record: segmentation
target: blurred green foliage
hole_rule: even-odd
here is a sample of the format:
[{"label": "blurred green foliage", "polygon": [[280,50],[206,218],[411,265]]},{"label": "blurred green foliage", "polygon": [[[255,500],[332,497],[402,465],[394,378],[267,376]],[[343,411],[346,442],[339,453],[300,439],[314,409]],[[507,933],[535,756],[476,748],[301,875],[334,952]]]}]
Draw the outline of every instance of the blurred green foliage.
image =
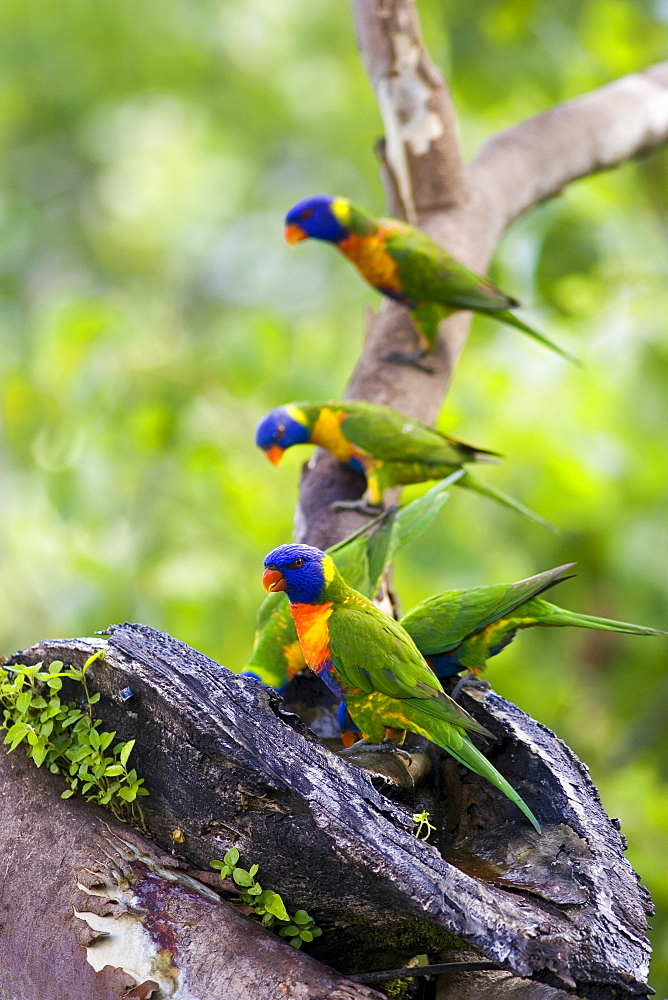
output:
[{"label": "blurred green foliage", "polygon": [[[320,190],[345,194],[378,211],[384,207],[371,145],[381,129],[377,110],[357,56],[349,9],[336,0],[310,5],[294,0],[154,0],[101,3],[6,0],[0,9],[0,426],[2,651],[45,637],[79,635],[128,618],[164,628],[235,669],[245,662],[250,646],[264,552],[289,537],[302,450],[275,471],[253,447],[254,424],[267,409],[290,399],[335,397],[341,392],[362,343],[362,308],[378,300],[331,248],[315,244],[290,250],[282,241],[282,216],[295,199]],[[397,563],[396,582],[405,607],[441,589],[512,580],[576,558],[580,576],[554,593],[556,602],[586,612],[667,628],[666,571],[668,552],[666,448],[668,364],[666,255],[668,158],[661,152],[605,175],[579,182],[509,231],[493,265],[495,278],[531,306],[528,315],[587,362],[579,371],[496,323],[477,320],[443,412],[442,427],[509,457],[484,475],[562,527],[555,538],[476,496],[453,495],[436,528]],[[492,662],[490,677],[501,692],[557,731],[589,765],[609,813],[621,816],[632,861],[656,899],[654,987],[668,992],[668,650],[662,640],[536,629]],[[449,0],[422,0],[427,44],[453,84],[464,149],[470,154],[490,133],[661,58],[668,40],[667,0]]]}]

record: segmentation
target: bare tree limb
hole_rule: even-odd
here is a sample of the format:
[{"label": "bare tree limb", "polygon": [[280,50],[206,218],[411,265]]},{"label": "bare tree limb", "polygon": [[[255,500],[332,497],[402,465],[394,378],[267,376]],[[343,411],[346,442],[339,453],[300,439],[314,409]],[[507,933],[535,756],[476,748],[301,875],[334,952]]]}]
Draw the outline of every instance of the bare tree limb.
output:
[{"label": "bare tree limb", "polygon": [[599,89],[563,104],[494,136],[484,145],[467,169],[472,186],[484,194],[492,209],[490,220],[500,235],[517,216],[539,203],[560,193],[566,185],[577,179],[611,168],[654,149],[668,140],[668,61],[638,73],[630,74]]}]

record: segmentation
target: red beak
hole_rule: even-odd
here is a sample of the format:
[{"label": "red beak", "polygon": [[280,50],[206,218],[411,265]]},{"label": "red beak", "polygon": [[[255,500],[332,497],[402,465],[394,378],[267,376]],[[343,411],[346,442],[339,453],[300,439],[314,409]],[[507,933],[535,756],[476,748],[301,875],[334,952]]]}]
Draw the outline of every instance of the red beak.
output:
[{"label": "red beak", "polygon": [[308,238],[308,234],[297,224],[290,224],[286,226],[285,225],[284,234],[286,241],[290,244],[294,244]]},{"label": "red beak", "polygon": [[277,445],[273,445],[265,451],[269,460],[276,466],[280,465],[284,453],[284,449]]},{"label": "red beak", "polygon": [[267,567],[264,571],[262,581],[264,589],[269,593],[273,593],[279,591],[284,591],[286,582],[281,571],[275,568]]}]

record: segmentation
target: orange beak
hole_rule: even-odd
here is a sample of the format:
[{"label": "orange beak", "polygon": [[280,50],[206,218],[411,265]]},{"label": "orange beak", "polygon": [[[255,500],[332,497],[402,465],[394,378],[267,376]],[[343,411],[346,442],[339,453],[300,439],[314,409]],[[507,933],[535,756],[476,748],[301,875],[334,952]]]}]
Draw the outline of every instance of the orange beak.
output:
[{"label": "orange beak", "polygon": [[284,449],[277,445],[273,445],[265,451],[268,458],[274,465],[279,466],[283,457]]},{"label": "orange beak", "polygon": [[280,570],[275,568],[267,567],[264,571],[262,579],[262,583],[265,590],[269,593],[273,593],[279,591],[284,591],[286,582]]},{"label": "orange beak", "polygon": [[287,242],[292,245],[304,240],[308,238],[308,234],[297,224],[290,224],[284,227],[284,235]]}]

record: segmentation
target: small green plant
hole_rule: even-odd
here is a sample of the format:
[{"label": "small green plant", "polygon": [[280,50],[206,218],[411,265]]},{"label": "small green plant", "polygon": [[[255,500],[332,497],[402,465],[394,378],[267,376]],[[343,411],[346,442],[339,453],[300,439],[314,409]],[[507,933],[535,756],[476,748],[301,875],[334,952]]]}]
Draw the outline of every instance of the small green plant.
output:
[{"label": "small green plant", "polygon": [[240,855],[237,848],[231,848],[224,856],[223,861],[212,860],[209,865],[218,871],[222,879],[231,877],[236,884],[241,901],[251,907],[256,916],[260,917],[262,925],[270,929],[274,929],[294,947],[299,948],[304,942],[308,943],[323,933],[305,910],[298,910],[292,917],[288,914],[280,894],[264,888],[254,879],[259,867],[256,863],[248,871],[238,866]]},{"label": "small green plant", "polygon": [[[10,753],[23,743],[29,756],[39,768],[45,764],[52,773],[62,775],[70,786],[60,797],[68,798],[78,791],[91,801],[107,806],[118,819],[134,819],[144,825],[137,797],[149,794],[135,770],[126,768],[135,741],[120,742],[111,747],[116,733],[99,731],[103,721],[93,717],[92,708],[100,698],[99,693],[90,695],[85,672],[104,651],[98,650],[81,668],[67,667],[57,660],[44,667],[41,663],[29,666],[5,668],[0,669],[0,705],[4,711],[0,729],[7,729],[4,741]],[[64,677],[82,683],[85,702],[83,710],[75,703],[63,703],[59,695]]]},{"label": "small green plant", "polygon": [[412,817],[413,823],[418,827],[414,832],[415,837],[424,841],[428,840],[432,832],[436,830],[436,828],[430,821],[430,813],[424,809],[422,812],[414,814]]}]

